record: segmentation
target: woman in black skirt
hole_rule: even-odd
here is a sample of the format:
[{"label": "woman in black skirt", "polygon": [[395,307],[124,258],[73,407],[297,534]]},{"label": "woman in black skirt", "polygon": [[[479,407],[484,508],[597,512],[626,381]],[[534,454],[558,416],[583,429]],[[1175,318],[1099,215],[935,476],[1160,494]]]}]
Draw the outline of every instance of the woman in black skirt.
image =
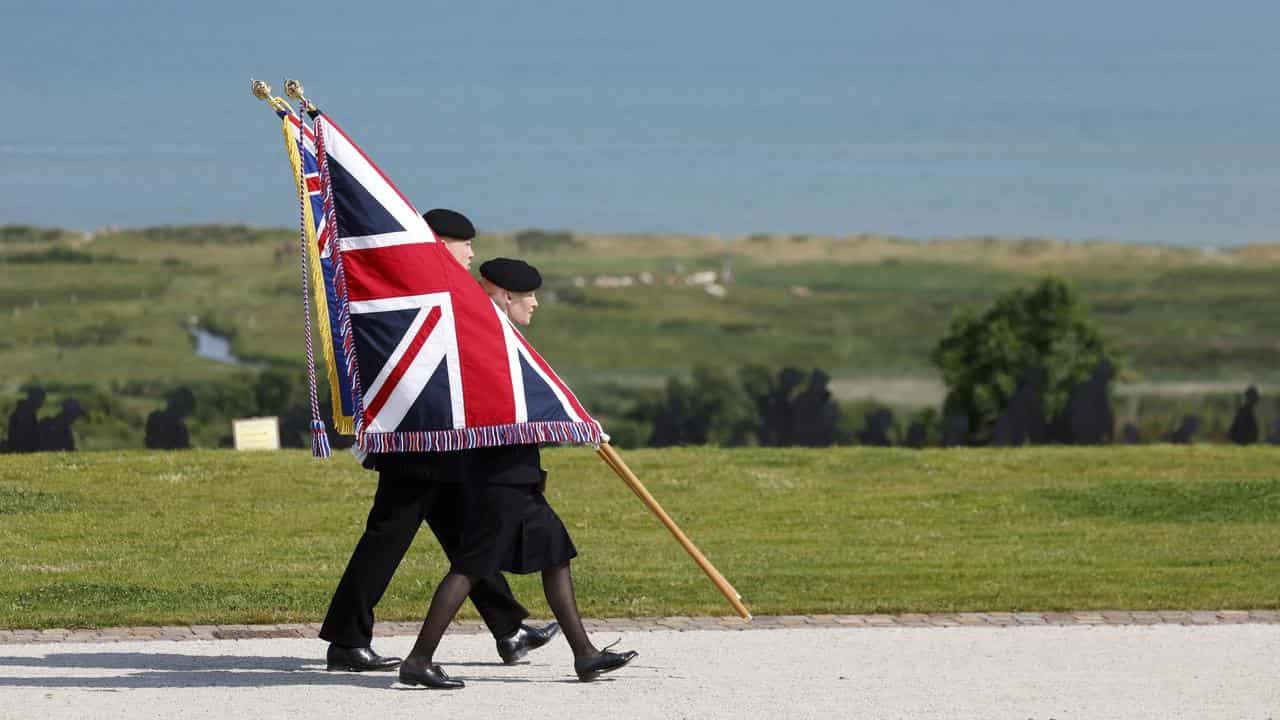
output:
[{"label": "woman in black skirt", "polygon": [[[460,688],[465,684],[450,678],[432,659],[443,633],[465,600],[475,579],[501,571],[523,574],[540,571],[546,598],[575,656],[575,670],[580,680],[589,681],[629,663],[637,654],[633,651],[618,653],[595,648],[580,621],[569,563],[577,554],[568,532],[543,495],[546,473],[541,469],[538,445],[528,444],[478,449],[460,453],[458,471],[463,475],[464,501],[461,538],[449,572],[437,588],[416,643],[399,668],[401,682],[433,688]],[[519,325],[528,325],[537,302],[533,292],[542,283],[536,269],[520,261],[499,259],[482,264],[480,270],[491,298]]]}]

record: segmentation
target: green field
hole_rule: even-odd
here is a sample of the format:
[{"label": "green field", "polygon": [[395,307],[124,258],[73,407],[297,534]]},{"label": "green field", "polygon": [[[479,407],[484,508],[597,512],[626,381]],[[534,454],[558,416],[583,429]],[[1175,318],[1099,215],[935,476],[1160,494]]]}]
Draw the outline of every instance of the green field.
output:
[{"label": "green field", "polygon": [[[1146,609],[1280,608],[1280,449],[1152,446],[1139,448],[905,451],[850,448],[826,450],[690,449],[631,451],[625,456],[647,486],[734,585],[755,614]],[[7,456],[0,467],[0,628],[318,621],[364,523],[375,480],[346,456],[319,462],[301,452],[243,453],[222,450],[156,454],[138,451]],[[548,493],[582,553],[574,567],[583,614],[596,617],[731,613],[729,607],[665,530],[587,448],[564,448],[543,453],[551,477]],[[418,620],[444,570],[441,554],[424,529],[379,608],[380,619]],[[512,578],[517,594],[537,614],[548,615],[535,575]]]},{"label": "green field", "polygon": [[[1214,252],[1146,246],[988,238],[918,241],[879,237],[754,236],[743,238],[578,235],[542,250],[518,246],[515,235],[483,235],[476,241],[477,261],[497,255],[524,255],[547,275],[542,308],[528,335],[559,372],[607,419],[618,387],[658,387],[665,378],[703,364],[732,369],[748,364],[824,369],[833,376],[832,389],[845,401],[869,396],[903,409],[938,403],[941,388],[927,357],[959,307],[982,308],[1000,293],[1054,273],[1075,283],[1120,359],[1122,383],[1218,382],[1212,391],[1237,396],[1245,383],[1275,384],[1280,378],[1280,246],[1256,246]],[[24,382],[41,382],[55,391],[47,412],[62,395],[84,398],[91,416],[77,427],[84,448],[141,447],[141,420],[174,385],[225,381],[241,369],[194,357],[188,322],[231,336],[233,351],[257,369],[275,366],[302,378],[303,341],[296,236],[291,230],[226,226],[107,231],[90,234],[0,226],[0,308],[7,332],[0,334],[0,411],[11,406]],[[733,276],[722,299],[682,281],[690,273],[729,267]],[[211,447],[228,433],[226,416],[206,414],[193,419],[193,439]],[[617,288],[595,287],[598,275],[635,275],[650,272],[654,284]],[[1158,422],[1170,430],[1183,409],[1173,408]]]},{"label": "green field", "polygon": [[[1275,337],[1280,301],[1272,290],[1280,280],[1280,246],[1257,246],[1211,253],[1158,247],[986,239],[927,242],[856,236],[847,238],[583,236],[547,251],[519,251],[510,235],[479,237],[476,258],[521,254],[540,266],[547,276],[546,307],[529,333],[568,376],[662,377],[698,363],[821,366],[836,377],[934,375],[926,357],[958,307],[982,307],[998,294],[1054,273],[1076,282],[1135,380],[1277,377]],[[233,350],[246,359],[295,363],[301,358],[301,325],[296,238],[291,231],[228,227],[155,228],[83,235],[0,228],[0,310],[10,317],[11,329],[0,346],[0,359],[14,377],[76,383],[211,377],[227,371],[215,362],[192,360],[187,319],[233,336]],[[725,298],[717,299],[676,279],[698,270],[722,270],[727,262],[734,275]],[[598,275],[634,274],[652,272],[655,284],[622,288],[595,288],[590,281]]]}]

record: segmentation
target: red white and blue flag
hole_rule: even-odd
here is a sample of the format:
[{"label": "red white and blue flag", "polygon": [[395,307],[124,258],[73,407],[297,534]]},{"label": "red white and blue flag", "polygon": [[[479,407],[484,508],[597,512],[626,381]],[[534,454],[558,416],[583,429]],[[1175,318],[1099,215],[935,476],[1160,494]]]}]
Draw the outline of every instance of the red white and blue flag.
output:
[{"label": "red white and blue flag", "polygon": [[281,120],[302,208],[302,225],[314,290],[320,329],[321,351],[325,359],[332,400],[332,416],[336,431],[349,435],[353,433],[354,409],[349,375],[346,371],[347,355],[343,340],[346,331],[340,326],[341,302],[335,279],[336,268],[327,220],[323,211],[323,198],[314,132],[282,103],[275,109]]},{"label": "red white and blue flag", "polygon": [[549,442],[599,444],[602,432],[571,391],[432,232],[416,209],[351,139],[323,114],[315,118],[316,147],[322,203],[318,215],[324,218],[330,243],[338,314],[352,395],[357,446],[367,452],[441,451],[514,444]]}]

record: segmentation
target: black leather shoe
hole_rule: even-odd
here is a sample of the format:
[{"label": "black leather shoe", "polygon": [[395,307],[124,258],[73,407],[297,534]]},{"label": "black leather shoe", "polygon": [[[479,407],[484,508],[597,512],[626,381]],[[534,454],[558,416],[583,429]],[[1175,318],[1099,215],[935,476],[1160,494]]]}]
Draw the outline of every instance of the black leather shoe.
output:
[{"label": "black leather shoe", "polygon": [[627,651],[618,653],[605,650],[593,657],[575,659],[575,670],[580,680],[584,682],[596,679],[599,675],[619,669],[637,657],[638,653],[634,651]]},{"label": "black leather shoe", "polygon": [[459,689],[466,686],[462,681],[451,679],[438,664],[421,664],[410,660],[400,665],[399,676],[400,682],[407,685],[418,685],[433,689]]},{"label": "black leather shoe", "polygon": [[394,669],[401,663],[401,659],[397,657],[383,657],[374,652],[371,647],[365,647],[349,648],[335,644],[330,644],[327,654],[327,670],[332,671],[346,671],[353,672],[382,671]]},{"label": "black leather shoe", "polygon": [[559,631],[559,623],[553,622],[540,629],[523,624],[514,632],[497,640],[496,644],[498,652],[505,664],[513,664],[526,656],[529,650],[537,649],[548,643]]}]

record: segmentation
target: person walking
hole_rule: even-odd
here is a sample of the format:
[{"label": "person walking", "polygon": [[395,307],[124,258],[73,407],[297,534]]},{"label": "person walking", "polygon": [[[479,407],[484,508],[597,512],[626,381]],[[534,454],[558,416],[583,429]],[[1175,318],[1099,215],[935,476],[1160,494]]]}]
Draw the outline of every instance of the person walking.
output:
[{"label": "person walking", "polygon": [[[369,456],[365,467],[379,471],[378,485],[364,531],[355,548],[329,606],[319,637],[328,641],[327,668],[332,671],[375,671],[396,669],[401,659],[379,655],[372,647],[374,611],[423,522],[429,526],[451,562],[461,541],[461,453],[388,453]],[[469,588],[469,596],[493,637],[501,660],[508,665],[519,661],[530,651],[544,645],[558,633],[558,623],[535,628],[522,622],[530,615],[513,594],[505,578],[497,571],[476,578]],[[434,233],[443,242],[453,258],[469,270],[474,251],[471,246],[476,231],[470,220],[459,212],[435,208],[422,216]]]},{"label": "person walking", "polygon": [[[535,443],[462,450],[458,458],[464,481],[462,488],[461,545],[451,557],[451,569],[437,587],[416,642],[400,666],[399,677],[402,683],[437,689],[463,688],[464,682],[452,678],[433,659],[443,633],[477,583],[502,571],[524,574],[540,571],[545,597],[573,653],[575,672],[580,680],[589,681],[626,665],[638,655],[634,651],[618,652],[597,648],[590,640],[580,618],[569,565],[578,553],[565,527],[543,494],[547,473],[541,468],[539,448]],[[499,258],[481,264],[482,285],[500,311],[515,325],[528,326],[538,305],[535,293],[542,281],[537,270],[523,261]]]}]

